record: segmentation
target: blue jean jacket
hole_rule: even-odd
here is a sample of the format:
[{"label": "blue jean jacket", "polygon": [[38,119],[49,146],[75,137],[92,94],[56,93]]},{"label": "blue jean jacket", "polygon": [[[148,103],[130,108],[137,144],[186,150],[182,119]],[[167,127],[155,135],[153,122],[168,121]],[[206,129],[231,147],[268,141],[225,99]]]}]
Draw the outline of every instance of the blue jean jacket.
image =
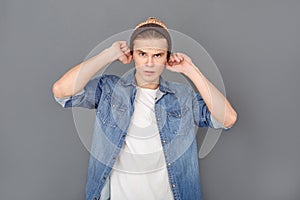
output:
[{"label": "blue jean jacket", "polygon": [[[160,76],[160,82],[154,109],[166,163],[170,185],[175,200],[201,200],[203,196],[201,192],[196,139],[197,126],[202,127],[222,128],[228,130],[215,120],[212,116],[200,94],[195,92],[191,87],[185,84],[166,81]],[[96,109],[96,116],[90,157],[86,185],[85,200],[105,200],[110,199],[109,176],[116,160],[123,145],[134,109],[133,105],[136,92],[135,69],[120,77],[113,75],[104,75],[90,80],[82,91],[73,96],[64,98],[54,98],[64,107],[82,107],[92,109]]]}]

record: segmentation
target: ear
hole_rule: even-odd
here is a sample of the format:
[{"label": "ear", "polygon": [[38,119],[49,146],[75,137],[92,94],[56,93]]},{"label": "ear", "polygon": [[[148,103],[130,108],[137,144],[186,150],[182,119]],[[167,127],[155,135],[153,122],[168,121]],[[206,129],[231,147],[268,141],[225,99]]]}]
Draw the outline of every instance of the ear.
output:
[{"label": "ear", "polygon": [[166,60],[164,64],[166,66],[168,64],[168,60]]},{"label": "ear", "polygon": [[134,60],[133,51],[131,49],[130,54],[132,58],[132,60]]}]

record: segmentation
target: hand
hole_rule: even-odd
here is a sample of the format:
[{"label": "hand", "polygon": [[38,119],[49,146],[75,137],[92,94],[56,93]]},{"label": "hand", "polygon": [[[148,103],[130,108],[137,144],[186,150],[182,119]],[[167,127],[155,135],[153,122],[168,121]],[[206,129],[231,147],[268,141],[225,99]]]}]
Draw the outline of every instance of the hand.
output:
[{"label": "hand", "polygon": [[191,58],[186,55],[182,53],[172,53],[169,60],[166,64],[166,68],[171,71],[181,73],[186,73],[194,69],[195,69],[195,67],[191,59]]},{"label": "hand", "polygon": [[118,60],[124,64],[128,64],[130,63],[132,59],[132,55],[130,54],[130,50],[128,46],[126,41],[115,41],[110,48],[111,52],[112,51],[114,58],[114,60]]}]

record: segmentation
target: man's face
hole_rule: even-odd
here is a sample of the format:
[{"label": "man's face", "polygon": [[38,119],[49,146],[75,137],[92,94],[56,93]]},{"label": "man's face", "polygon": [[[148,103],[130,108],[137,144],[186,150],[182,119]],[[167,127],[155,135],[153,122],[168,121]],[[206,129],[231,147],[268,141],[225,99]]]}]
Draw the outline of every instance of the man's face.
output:
[{"label": "man's face", "polygon": [[165,67],[167,60],[167,39],[138,39],[134,41],[133,58],[135,64],[136,72],[135,76],[137,84],[139,87],[154,89],[158,87],[159,81],[159,77],[163,71]]}]

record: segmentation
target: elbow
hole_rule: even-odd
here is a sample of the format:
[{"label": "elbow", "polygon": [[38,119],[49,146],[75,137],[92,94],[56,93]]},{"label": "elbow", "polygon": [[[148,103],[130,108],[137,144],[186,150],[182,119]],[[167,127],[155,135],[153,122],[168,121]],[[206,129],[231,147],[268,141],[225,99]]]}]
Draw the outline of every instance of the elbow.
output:
[{"label": "elbow", "polygon": [[227,121],[224,125],[226,128],[230,128],[236,123],[237,119],[237,114],[234,110],[230,115],[228,120]]},{"label": "elbow", "polygon": [[55,97],[59,98],[63,98],[64,97],[63,94],[62,89],[59,83],[57,82],[55,82],[52,87],[52,92]]}]

